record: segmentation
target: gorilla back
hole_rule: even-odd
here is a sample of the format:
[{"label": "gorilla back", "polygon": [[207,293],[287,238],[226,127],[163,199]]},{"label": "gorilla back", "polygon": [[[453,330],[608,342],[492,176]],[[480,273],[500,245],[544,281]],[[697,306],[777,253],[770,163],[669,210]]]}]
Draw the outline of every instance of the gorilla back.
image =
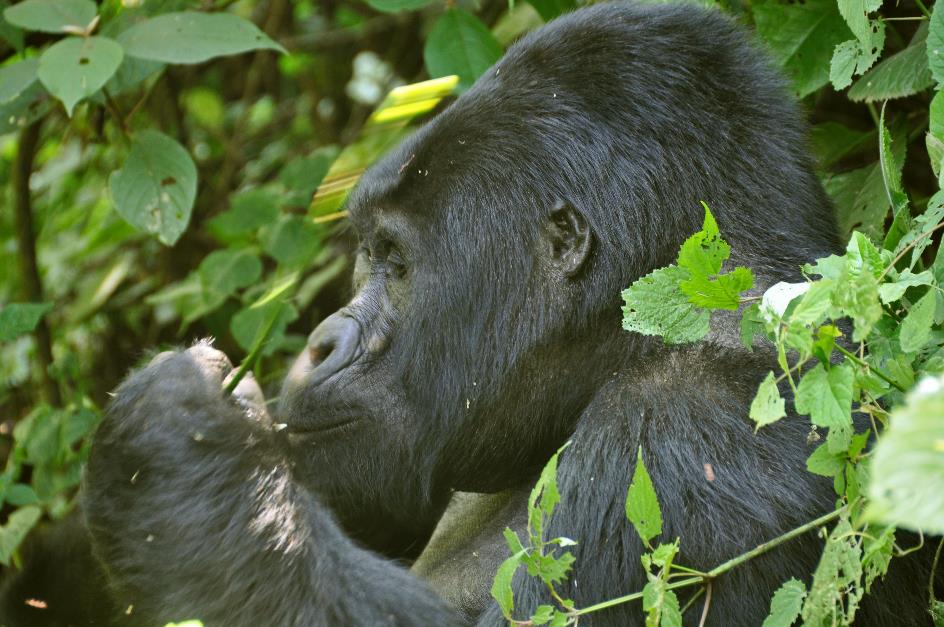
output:
[{"label": "gorilla back", "polygon": [[[213,625],[407,624],[502,623],[501,613],[488,595],[492,575],[504,554],[503,527],[523,528],[527,491],[551,453],[569,439],[558,470],[561,502],[545,533],[577,539],[576,562],[560,593],[582,607],[640,590],[647,581],[639,561],[644,547],[625,519],[623,505],[637,449],[641,446],[664,512],[664,540],[682,538],[681,563],[705,571],[833,508],[831,484],[806,471],[808,421],[793,415],[754,434],[747,415],[756,387],[775,361],[761,346],[751,354],[739,346],[735,317],[718,319],[706,342],[677,348],[620,330],[620,290],[645,273],[672,261],[682,241],[701,226],[701,200],[710,205],[738,263],[753,269],[758,293],[776,281],[797,279],[799,264],[838,250],[834,218],[807,151],[805,125],[777,75],[739,27],[719,13],[685,5],[640,5],[619,3],[578,10],[525,37],[456,102],[367,172],[347,205],[360,239],[352,301],[316,328],[284,383],[277,417],[288,429],[276,431],[248,388],[237,404],[219,394],[229,361],[204,345],[158,359],[122,384],[92,448],[85,506],[96,554],[103,561],[120,607],[132,606],[143,625],[196,616]],[[791,576],[809,580],[823,544],[809,533],[713,581],[707,625],[760,625],[774,590]],[[896,560],[886,586],[878,585],[859,612],[860,624],[925,624],[926,564]],[[429,584],[366,548],[401,557],[425,542],[455,490],[489,493],[493,498],[456,498],[415,566]],[[542,583],[519,570],[513,583],[518,618],[553,600]],[[643,623],[641,608],[630,602],[581,618],[581,624],[632,625]],[[701,601],[684,618],[693,625],[701,613]]]}]

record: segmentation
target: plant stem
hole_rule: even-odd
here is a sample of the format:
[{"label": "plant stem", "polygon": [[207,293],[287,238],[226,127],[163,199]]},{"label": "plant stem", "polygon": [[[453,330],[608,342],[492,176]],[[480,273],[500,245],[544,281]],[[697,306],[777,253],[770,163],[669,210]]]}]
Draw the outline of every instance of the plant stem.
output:
[{"label": "plant stem", "polygon": [[883,271],[878,277],[878,281],[881,282],[888,272],[903,258],[905,254],[917,245],[923,239],[930,236],[936,231],[944,226],[944,222],[943,220],[930,229],[918,235],[915,239],[902,249],[889,265]]},{"label": "plant stem", "polygon": [[248,371],[252,369],[261,354],[261,352],[282,310],[281,306],[275,306],[261,333],[251,351],[242,362],[236,373],[224,389],[224,396],[230,396],[240,381]]},{"label": "plant stem", "polygon": [[[644,592],[638,592],[612,599],[576,610],[572,615],[583,615],[642,598]],[[698,576],[665,585],[667,590],[675,589],[701,583],[705,578]]]},{"label": "plant stem", "polygon": [[915,0],[915,2],[918,7],[926,17],[930,18],[931,14],[930,12],[925,6],[921,0]]},{"label": "plant stem", "polygon": [[881,370],[869,364],[854,354],[845,349],[838,344],[835,345],[836,350],[858,365],[869,370],[894,387],[903,393],[907,391],[906,389]]}]

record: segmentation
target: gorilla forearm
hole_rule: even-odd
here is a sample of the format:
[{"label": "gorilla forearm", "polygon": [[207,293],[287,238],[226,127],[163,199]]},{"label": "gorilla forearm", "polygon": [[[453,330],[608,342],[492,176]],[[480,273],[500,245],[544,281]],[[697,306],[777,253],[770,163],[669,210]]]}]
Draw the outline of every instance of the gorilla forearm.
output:
[{"label": "gorilla forearm", "polygon": [[426,624],[451,622],[443,603],[405,571],[353,545],[311,495],[292,481],[291,469],[277,448],[276,435],[264,421],[249,419],[240,407],[222,396],[218,382],[187,353],[178,353],[131,376],[120,388],[95,441],[87,475],[86,510],[96,552],[106,566],[121,606],[129,608],[142,624],[154,625],[167,620],[197,618],[211,625],[297,625],[366,623]]}]

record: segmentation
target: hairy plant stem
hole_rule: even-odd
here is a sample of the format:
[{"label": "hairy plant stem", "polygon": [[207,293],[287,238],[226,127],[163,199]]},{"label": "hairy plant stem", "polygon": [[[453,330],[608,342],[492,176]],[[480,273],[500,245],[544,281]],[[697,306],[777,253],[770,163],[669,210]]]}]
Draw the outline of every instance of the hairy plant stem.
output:
[{"label": "hairy plant stem", "polygon": [[[818,527],[822,526],[838,518],[849,509],[847,505],[834,511],[819,517],[787,532],[723,563],[707,572],[703,575],[695,576],[668,584],[665,589],[670,590],[700,584],[706,584],[721,575],[744,563],[761,555],[782,544]],[[642,598],[644,592],[638,592],[605,601],[573,611],[570,615],[577,616],[591,613]]]},{"label": "hairy plant stem", "polygon": [[907,391],[906,389],[881,370],[869,364],[854,354],[840,346],[839,343],[835,345],[836,350],[855,363],[860,366],[866,368],[879,377],[903,393]]}]

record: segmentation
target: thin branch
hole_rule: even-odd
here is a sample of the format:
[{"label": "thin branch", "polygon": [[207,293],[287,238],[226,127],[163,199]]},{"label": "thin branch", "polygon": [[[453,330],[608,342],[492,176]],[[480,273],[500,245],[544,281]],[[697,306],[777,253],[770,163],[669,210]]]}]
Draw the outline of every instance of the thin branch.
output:
[{"label": "thin branch", "polygon": [[[44,303],[42,280],[38,268],[31,196],[29,184],[39,143],[41,121],[37,121],[24,128],[19,135],[17,151],[12,174],[12,183],[15,200],[15,214],[14,219],[16,232],[19,272],[22,279],[22,289],[24,298],[27,302]],[[47,403],[57,406],[61,405],[61,394],[58,386],[49,373],[49,369],[53,362],[51,332],[45,317],[42,317],[33,332],[36,343],[42,396]]]},{"label": "thin branch", "polygon": [[866,368],[877,376],[885,381],[903,393],[907,391],[904,387],[895,381],[887,374],[881,370],[869,364],[854,354],[845,349],[838,344],[835,345],[836,350],[861,367]]},{"label": "thin branch", "polygon": [[706,596],[701,616],[698,627],[704,627],[707,619],[710,607],[712,595],[712,583],[710,579],[706,585]]},{"label": "thin branch", "polygon": [[933,559],[930,577],[928,587],[929,599],[932,604],[937,600],[935,596],[935,581],[936,573],[944,544],[944,538],[942,538],[938,545]]},{"label": "thin branch", "polygon": [[919,235],[903,249],[883,271],[878,277],[878,281],[881,282],[888,272],[903,258],[905,254],[917,245],[924,238],[928,237],[941,228],[944,227],[944,221],[941,221],[933,227]]}]

